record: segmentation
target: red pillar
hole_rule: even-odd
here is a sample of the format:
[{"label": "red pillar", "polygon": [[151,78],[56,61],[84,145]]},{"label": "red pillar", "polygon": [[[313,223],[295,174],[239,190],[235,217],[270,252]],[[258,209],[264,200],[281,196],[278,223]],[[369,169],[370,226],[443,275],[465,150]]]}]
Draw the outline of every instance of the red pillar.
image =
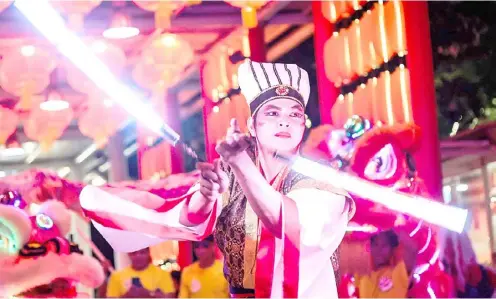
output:
[{"label": "red pillar", "polygon": [[408,49],[407,61],[410,77],[411,103],[414,122],[422,129],[422,135],[421,146],[415,157],[420,178],[424,180],[428,190],[433,197],[441,201],[442,195],[442,175],[438,131],[436,98],[434,84],[434,77],[428,8],[428,2],[424,1],[403,1],[407,49]]},{"label": "red pillar", "polygon": [[[177,96],[177,93],[169,91],[166,96],[166,120],[168,124],[173,130],[177,132],[181,135],[181,120],[179,116],[179,104]],[[188,241],[179,241],[178,244],[178,254],[177,261],[181,269],[189,265],[193,262],[193,253],[192,242]],[[171,147],[171,173],[173,174],[180,173],[184,172],[184,159],[182,150],[179,148]]]},{"label": "red pillar", "polygon": [[[179,116],[179,102],[177,97],[177,93],[169,91],[166,96],[166,106],[166,115],[165,119],[168,125],[175,131],[179,133],[181,132],[181,120]],[[171,172],[172,174],[184,172],[184,159],[182,149],[178,147],[171,147]]]},{"label": "red pillar", "polygon": [[205,89],[205,77],[209,74],[206,74],[206,61],[202,61],[200,64],[200,75],[201,93],[201,97],[204,102],[203,109],[204,138],[205,142],[205,151],[206,157],[208,161],[212,161],[218,157],[218,155],[215,150],[215,141],[211,141],[209,137],[208,126],[208,117],[212,111],[213,107],[215,106],[212,100],[211,95],[209,91]]},{"label": "red pillar", "polygon": [[264,29],[263,25],[259,25],[258,27],[254,28],[248,30],[248,35],[250,51],[250,57],[253,61],[260,62],[266,62],[266,52],[264,34]]},{"label": "red pillar", "polygon": [[331,109],[339,95],[339,90],[335,86],[328,78],[325,72],[324,61],[324,46],[327,40],[332,37],[334,25],[329,22],[324,16],[322,12],[322,5],[321,1],[312,1],[312,5],[314,28],[314,43],[316,67],[316,72],[318,84],[319,105],[320,113],[320,120],[321,124],[331,124],[332,122]]}]

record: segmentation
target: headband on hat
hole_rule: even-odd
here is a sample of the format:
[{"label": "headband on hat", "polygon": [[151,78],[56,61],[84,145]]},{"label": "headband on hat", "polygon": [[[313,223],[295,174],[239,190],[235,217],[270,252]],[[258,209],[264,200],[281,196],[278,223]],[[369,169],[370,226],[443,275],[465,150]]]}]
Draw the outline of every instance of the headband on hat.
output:
[{"label": "headband on hat", "polygon": [[289,64],[257,63],[247,59],[238,69],[238,82],[242,93],[245,97],[250,107],[252,116],[267,102],[280,98],[286,98],[291,99],[299,103],[302,107],[306,107],[309,98],[310,88],[308,75],[306,71],[293,64]]}]

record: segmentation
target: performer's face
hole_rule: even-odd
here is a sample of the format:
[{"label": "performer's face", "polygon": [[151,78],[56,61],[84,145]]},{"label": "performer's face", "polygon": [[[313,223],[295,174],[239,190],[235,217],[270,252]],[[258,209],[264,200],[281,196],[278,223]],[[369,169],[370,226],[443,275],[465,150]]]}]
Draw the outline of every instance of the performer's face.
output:
[{"label": "performer's face", "polygon": [[137,250],[139,251],[129,253],[129,255],[131,262],[133,268],[137,270],[142,270],[149,266],[151,262],[151,257],[149,248],[143,248],[145,249]]},{"label": "performer's face", "polygon": [[207,260],[207,261],[213,258],[215,258],[215,248],[214,243],[210,241],[205,240],[198,242],[194,243],[194,252],[200,262]]},{"label": "performer's face", "polygon": [[260,142],[261,146],[266,149],[283,153],[294,152],[298,147],[302,140],[305,127],[305,121],[304,108],[294,100],[282,98],[273,100],[262,106],[255,116],[253,127],[250,129]]},{"label": "performer's face", "polygon": [[384,266],[389,264],[393,256],[394,250],[388,238],[385,234],[379,234],[371,243],[371,254],[373,262],[375,267],[379,267]]}]

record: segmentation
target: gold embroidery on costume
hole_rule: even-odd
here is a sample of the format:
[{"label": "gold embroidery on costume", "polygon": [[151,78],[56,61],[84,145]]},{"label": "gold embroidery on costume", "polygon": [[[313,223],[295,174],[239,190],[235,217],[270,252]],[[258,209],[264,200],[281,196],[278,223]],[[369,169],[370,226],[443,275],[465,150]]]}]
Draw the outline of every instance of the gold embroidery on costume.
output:
[{"label": "gold embroidery on costume", "polygon": [[[236,181],[232,172],[226,165],[222,165],[222,169],[228,174],[229,180],[229,186],[228,191],[223,196],[223,209],[216,224],[215,237],[218,246],[224,256],[224,272],[228,282],[231,287],[250,289],[254,289],[254,282],[258,235],[258,218],[245,197],[240,186]],[[293,171],[284,171],[279,178],[282,182],[281,191],[284,195],[297,188],[309,188],[307,187],[329,190],[334,193],[345,195],[347,193],[338,193],[339,189],[330,187],[329,185],[319,183]],[[331,258],[335,270],[339,269],[337,252]],[[254,161],[255,155],[252,149],[250,154]]]}]

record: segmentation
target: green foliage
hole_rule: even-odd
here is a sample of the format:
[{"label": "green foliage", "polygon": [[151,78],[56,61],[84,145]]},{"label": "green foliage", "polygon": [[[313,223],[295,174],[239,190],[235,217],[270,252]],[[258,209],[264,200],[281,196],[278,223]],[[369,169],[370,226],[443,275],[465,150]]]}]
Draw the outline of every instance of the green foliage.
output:
[{"label": "green foliage", "polygon": [[438,106],[438,117],[440,136],[446,136],[450,134],[455,123],[459,126],[459,130],[470,128],[487,121],[496,120],[496,86],[496,71],[494,67],[496,60],[496,54],[493,49],[496,42],[496,25],[494,16],[496,12],[496,2],[429,2],[431,22],[431,35],[433,52],[435,76],[435,83]]}]

